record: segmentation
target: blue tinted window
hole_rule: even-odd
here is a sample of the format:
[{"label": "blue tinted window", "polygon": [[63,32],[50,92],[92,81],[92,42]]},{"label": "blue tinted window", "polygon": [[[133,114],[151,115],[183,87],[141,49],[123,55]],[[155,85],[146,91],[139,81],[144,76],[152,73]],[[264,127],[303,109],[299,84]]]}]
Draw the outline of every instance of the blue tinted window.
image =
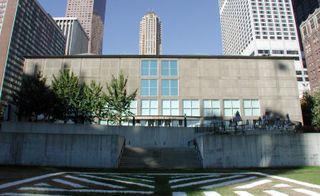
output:
[{"label": "blue tinted window", "polygon": [[157,76],[157,61],[155,60],[142,60],[141,63],[141,75],[144,76]]},{"label": "blue tinted window", "polygon": [[176,76],[178,75],[177,68],[177,61],[175,60],[164,60],[162,61],[161,62],[161,75],[164,76]]},{"label": "blue tinted window", "polygon": [[162,80],[162,96],[178,96],[178,80]]},{"label": "blue tinted window", "polygon": [[157,80],[141,80],[141,88],[140,92],[141,96],[157,96]]}]

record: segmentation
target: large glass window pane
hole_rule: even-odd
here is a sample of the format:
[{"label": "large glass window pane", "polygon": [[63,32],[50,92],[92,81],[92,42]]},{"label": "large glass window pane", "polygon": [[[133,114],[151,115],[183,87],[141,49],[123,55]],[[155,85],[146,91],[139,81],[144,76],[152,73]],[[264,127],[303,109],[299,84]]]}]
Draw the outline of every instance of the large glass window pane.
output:
[{"label": "large glass window pane", "polygon": [[198,100],[183,100],[183,114],[186,114],[188,116],[200,116],[200,105]]},{"label": "large glass window pane", "polygon": [[169,76],[169,61],[165,60],[164,60],[162,61],[161,62],[161,72],[162,76]]},{"label": "large glass window pane", "polygon": [[244,115],[247,116],[258,116],[262,115],[260,113],[260,105],[259,100],[252,99],[248,99],[243,101],[244,105]]},{"label": "large glass window pane", "polygon": [[218,116],[222,115],[220,113],[220,101],[218,100],[204,100],[203,104],[204,110],[204,116]]},{"label": "large glass window pane", "polygon": [[142,100],[141,103],[141,115],[158,115],[158,101],[156,100]]},{"label": "large glass window pane", "polygon": [[157,76],[157,61],[156,60],[152,60],[151,62],[150,60],[150,76]]},{"label": "large glass window pane", "polygon": [[135,100],[131,102],[130,105],[130,112],[131,112],[135,115],[137,115],[137,101]]},{"label": "large glass window pane", "polygon": [[179,101],[177,100],[163,100],[162,103],[162,114],[165,115],[179,115]]},{"label": "large glass window pane", "polygon": [[162,96],[178,96],[178,80],[162,80]]},{"label": "large glass window pane", "polygon": [[141,80],[141,96],[157,96],[157,90],[158,92],[157,84],[157,80]]},{"label": "large glass window pane", "polygon": [[141,75],[144,76],[157,76],[157,61],[155,60],[142,60],[141,63]]},{"label": "large glass window pane", "polygon": [[237,111],[241,114],[240,107],[240,100],[224,100],[224,114],[225,116],[229,116],[230,117],[235,115]]},{"label": "large glass window pane", "polygon": [[177,70],[177,60],[165,60],[161,61],[161,75],[164,76],[176,76],[178,75]]}]

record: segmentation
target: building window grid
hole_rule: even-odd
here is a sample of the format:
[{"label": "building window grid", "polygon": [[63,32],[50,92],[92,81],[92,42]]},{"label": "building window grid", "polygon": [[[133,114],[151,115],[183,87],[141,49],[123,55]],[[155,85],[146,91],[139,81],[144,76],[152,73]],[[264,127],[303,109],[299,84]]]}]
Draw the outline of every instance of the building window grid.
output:
[{"label": "building window grid", "polygon": [[200,116],[200,104],[199,100],[183,100],[183,114],[187,116]]},{"label": "building window grid", "polygon": [[158,81],[156,80],[152,80],[142,79],[141,82],[141,86],[140,84],[141,89],[140,94],[142,96],[157,96],[158,94]]},{"label": "building window grid", "polygon": [[239,113],[241,113],[240,106],[240,100],[234,99],[230,99],[228,100],[223,100],[224,110],[224,116],[229,117],[234,116],[238,110]]},{"label": "building window grid", "polygon": [[260,108],[260,103],[258,99],[244,99],[243,102],[244,116],[249,116],[247,117],[255,116],[259,116],[261,115]]},{"label": "building window grid", "polygon": [[158,100],[141,100],[141,115],[145,116],[148,115],[158,115]]},{"label": "building window grid", "polygon": [[203,115],[206,116],[221,116],[220,104],[220,100],[204,100],[203,103]]},{"label": "building window grid", "polygon": [[178,116],[179,114],[179,100],[162,100],[162,115],[173,116]]}]

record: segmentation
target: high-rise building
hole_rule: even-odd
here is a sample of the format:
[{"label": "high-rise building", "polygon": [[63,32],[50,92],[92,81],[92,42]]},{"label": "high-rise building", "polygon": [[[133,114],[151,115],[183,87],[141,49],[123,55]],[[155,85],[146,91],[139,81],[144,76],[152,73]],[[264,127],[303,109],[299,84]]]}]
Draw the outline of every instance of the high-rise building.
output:
[{"label": "high-rise building", "polygon": [[63,33],[66,38],[66,41],[65,54],[68,55],[83,54],[88,52],[88,45],[89,39],[86,33],[79,22],[77,18],[71,17],[55,17],[54,19],[59,27],[60,27]]},{"label": "high-rise building", "polygon": [[2,24],[3,26],[4,15],[7,3],[7,0],[0,0],[0,32],[1,34]]},{"label": "high-rise building", "polygon": [[307,74],[307,69],[302,65],[300,49],[292,4],[291,0],[275,0],[271,1],[267,0],[220,0],[219,4],[224,54],[229,55],[271,56],[286,56],[293,57],[295,59],[295,66],[300,97],[304,91],[309,90],[309,84]]},{"label": "high-rise building", "polygon": [[104,30],[105,16],[106,0],[68,0],[66,15],[68,17],[77,17],[80,23],[89,37],[88,52],[96,54],[102,54],[103,44],[103,34]]},{"label": "high-rise building", "polygon": [[306,61],[307,65],[310,82],[311,91],[315,91],[320,89],[320,8],[318,8],[313,14],[308,17],[306,21],[302,22],[301,26],[300,27],[300,31],[302,35],[302,43],[304,48],[305,56]]},{"label": "high-rise building", "polygon": [[41,6],[36,0],[31,1],[29,0],[0,0],[0,13],[2,24],[0,39],[0,86],[1,100],[5,103],[11,104],[13,93],[20,89],[21,79],[23,72],[23,68],[24,56],[36,55],[64,55],[65,39],[61,31],[54,21]]},{"label": "high-rise building", "polygon": [[160,55],[161,53],[161,22],[159,17],[154,12],[150,12],[148,13],[142,17],[142,19],[140,23],[140,31],[139,50],[139,54],[144,55]]},{"label": "high-rise building", "polygon": [[296,21],[298,27],[300,26],[302,22],[306,20],[310,14],[312,14],[318,7],[319,9],[320,4],[320,0],[292,0],[292,2],[294,10]]}]

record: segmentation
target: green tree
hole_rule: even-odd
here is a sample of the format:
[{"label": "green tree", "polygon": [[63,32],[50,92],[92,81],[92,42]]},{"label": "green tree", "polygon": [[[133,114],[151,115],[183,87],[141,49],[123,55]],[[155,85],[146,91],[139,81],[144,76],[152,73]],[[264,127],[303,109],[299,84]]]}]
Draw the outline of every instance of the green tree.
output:
[{"label": "green tree", "polygon": [[56,106],[57,100],[55,96],[50,89],[46,84],[46,78],[42,76],[41,72],[39,72],[34,75],[24,75],[22,81],[20,89],[14,96],[13,100],[18,109],[17,113],[19,120],[21,117],[25,117],[29,119],[33,118],[37,121],[37,117],[41,114],[45,116],[48,119],[56,117],[54,107]]},{"label": "green tree", "polygon": [[314,93],[313,98],[313,103],[312,114],[313,116],[312,123],[314,126],[319,128],[320,126],[320,91],[318,91]]},{"label": "green tree", "polygon": [[52,89],[55,94],[59,99],[61,104],[60,105],[59,110],[62,111],[62,116],[65,123],[69,119],[73,119],[74,122],[83,122],[84,120],[83,109],[84,108],[82,98],[83,100],[83,93],[84,85],[79,83],[79,78],[76,76],[71,72],[67,70],[61,70],[58,78],[54,77],[53,75],[54,78],[52,82]]},{"label": "green tree", "polygon": [[106,96],[104,92],[103,93],[103,88],[99,82],[98,85],[95,81],[91,81],[90,85],[84,85],[83,96],[83,107],[85,119],[85,121],[93,122],[96,117],[99,121],[103,118],[105,110],[106,102]]},{"label": "green tree", "polygon": [[130,104],[135,98],[137,94],[137,89],[133,92],[130,94],[128,94],[127,89],[127,85],[128,79],[124,75],[122,71],[117,78],[113,75],[110,84],[107,83],[107,94],[106,99],[109,110],[107,113],[107,119],[119,125],[125,120],[127,120],[129,116],[133,116],[133,114],[130,110]]},{"label": "green tree", "polygon": [[311,126],[312,125],[312,121],[313,117],[312,110],[314,103],[313,97],[307,92],[304,92],[302,99],[300,100],[302,112],[303,119],[304,125],[309,126]]}]

